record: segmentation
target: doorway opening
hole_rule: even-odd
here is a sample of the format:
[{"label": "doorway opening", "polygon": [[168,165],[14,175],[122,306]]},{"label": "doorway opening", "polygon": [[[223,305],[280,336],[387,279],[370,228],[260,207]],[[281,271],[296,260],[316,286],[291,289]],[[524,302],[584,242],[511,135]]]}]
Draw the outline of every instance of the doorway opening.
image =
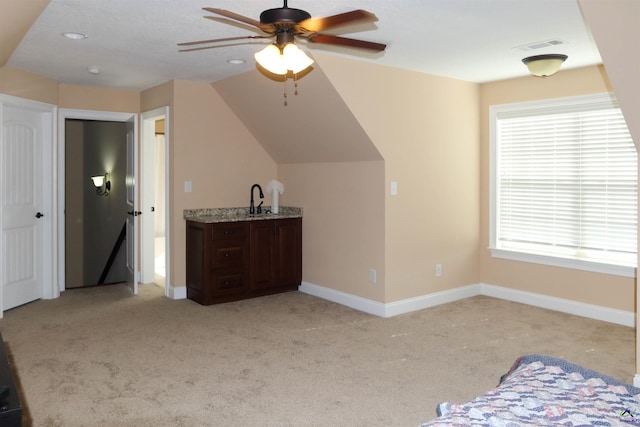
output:
[{"label": "doorway opening", "polygon": [[[65,124],[65,157],[66,161],[65,176],[65,289],[127,282],[126,249],[124,242],[124,229],[127,218],[126,189],[125,185],[127,156],[126,149],[127,128],[125,122],[71,119],[66,119]],[[102,177],[102,182],[99,187],[92,181],[91,177]]]},{"label": "doorway opening", "polygon": [[[138,116],[134,113],[125,113],[88,110],[58,109],[58,136],[57,159],[58,163],[57,190],[58,270],[57,274],[59,291],[65,291],[67,277],[66,272],[67,266],[74,262],[73,258],[67,261],[67,238],[71,235],[66,232],[67,224],[65,211],[66,203],[66,169],[71,167],[74,160],[66,158],[66,129],[68,120],[79,120],[124,123],[126,131],[124,161],[126,174],[121,177],[114,177],[112,184],[116,187],[116,181],[123,182],[126,187],[125,196],[126,205],[122,210],[126,218],[125,223],[124,237],[126,249],[124,253],[126,261],[126,285],[135,296],[138,292],[139,271],[138,266],[138,240],[137,233],[139,229],[138,202],[136,183],[138,178]],[[108,173],[109,163],[103,163],[100,168],[104,167],[105,171],[97,170],[95,174]],[[93,197],[104,197],[103,203],[111,203],[111,197],[101,196],[94,193]],[[83,254],[92,256],[93,245]],[[80,180],[90,180],[91,176],[82,176]],[[107,246],[113,247],[114,243],[112,240]],[[111,222],[116,223],[115,217],[111,217]],[[122,219],[118,215],[118,222]],[[91,171],[92,177],[95,172]]]},{"label": "doorway opening", "polygon": [[141,217],[141,280],[142,284],[153,283],[163,288],[167,297],[176,297],[170,294],[169,255],[169,213],[167,208],[168,204],[169,156],[169,111],[168,106],[142,113],[141,150],[140,174],[141,178],[141,209],[143,213]]}]

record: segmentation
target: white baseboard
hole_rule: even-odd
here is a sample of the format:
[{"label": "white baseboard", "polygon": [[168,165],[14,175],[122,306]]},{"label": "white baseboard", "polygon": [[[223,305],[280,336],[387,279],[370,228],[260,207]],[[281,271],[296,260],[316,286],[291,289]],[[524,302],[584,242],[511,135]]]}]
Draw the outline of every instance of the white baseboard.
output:
[{"label": "white baseboard", "polygon": [[452,302],[481,294],[479,285],[469,285],[463,287],[416,297],[385,304],[385,317],[390,317],[439,305]]},{"label": "white baseboard", "polygon": [[393,302],[387,304],[306,282],[302,282],[299,291],[381,317],[390,317],[459,300],[478,295],[484,295],[575,315],[631,327],[635,326],[635,313],[563,299],[481,283]]},{"label": "white baseboard", "polygon": [[170,298],[176,300],[182,299],[186,299],[187,295],[186,294],[186,286],[182,286],[178,287],[170,287],[169,290],[169,295],[166,296]]},{"label": "white baseboard", "polygon": [[381,317],[385,317],[385,304],[380,302],[375,301],[322,286],[309,283],[303,281],[299,287],[298,291],[311,295],[346,306],[361,311]]},{"label": "white baseboard", "polygon": [[530,305],[543,308],[566,313],[630,327],[635,327],[635,320],[636,316],[634,312],[630,312],[564,299],[506,288],[482,283],[481,285],[481,294],[484,295]]}]

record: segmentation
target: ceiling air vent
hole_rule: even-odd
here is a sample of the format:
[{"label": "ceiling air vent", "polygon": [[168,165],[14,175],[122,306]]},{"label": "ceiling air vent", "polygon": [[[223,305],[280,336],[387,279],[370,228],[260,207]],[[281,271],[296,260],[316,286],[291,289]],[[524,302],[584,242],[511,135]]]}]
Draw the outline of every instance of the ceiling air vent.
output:
[{"label": "ceiling air vent", "polygon": [[565,43],[559,39],[551,39],[549,40],[536,42],[523,45],[513,48],[525,51],[530,51],[548,47],[551,47],[563,44]]}]

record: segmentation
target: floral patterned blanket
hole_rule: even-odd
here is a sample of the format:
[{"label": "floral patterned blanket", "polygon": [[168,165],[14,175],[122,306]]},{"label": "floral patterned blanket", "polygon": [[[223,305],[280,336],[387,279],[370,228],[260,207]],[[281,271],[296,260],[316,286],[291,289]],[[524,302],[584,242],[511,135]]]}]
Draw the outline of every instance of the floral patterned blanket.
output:
[{"label": "floral patterned blanket", "polygon": [[458,404],[448,402],[439,404],[437,410],[439,417],[420,427],[483,426],[509,427],[522,426],[621,426],[640,425],[640,389],[561,359],[539,355],[528,355],[518,359],[496,388],[466,403]]}]

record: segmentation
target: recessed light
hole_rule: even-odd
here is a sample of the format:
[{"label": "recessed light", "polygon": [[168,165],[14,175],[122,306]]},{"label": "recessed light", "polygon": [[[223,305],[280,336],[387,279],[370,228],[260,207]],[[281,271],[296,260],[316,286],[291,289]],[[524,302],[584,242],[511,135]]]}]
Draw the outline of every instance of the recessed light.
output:
[{"label": "recessed light", "polygon": [[230,59],[226,61],[228,62],[226,63],[237,65],[246,63],[246,60],[242,59]]},{"label": "recessed light", "polygon": [[90,74],[97,75],[100,73],[99,67],[95,66],[89,66],[88,65],[87,70]]},{"label": "recessed light", "polygon": [[86,39],[87,37],[87,35],[81,33],[73,32],[66,32],[62,34],[65,38],[66,38],[74,40],[79,40]]}]

